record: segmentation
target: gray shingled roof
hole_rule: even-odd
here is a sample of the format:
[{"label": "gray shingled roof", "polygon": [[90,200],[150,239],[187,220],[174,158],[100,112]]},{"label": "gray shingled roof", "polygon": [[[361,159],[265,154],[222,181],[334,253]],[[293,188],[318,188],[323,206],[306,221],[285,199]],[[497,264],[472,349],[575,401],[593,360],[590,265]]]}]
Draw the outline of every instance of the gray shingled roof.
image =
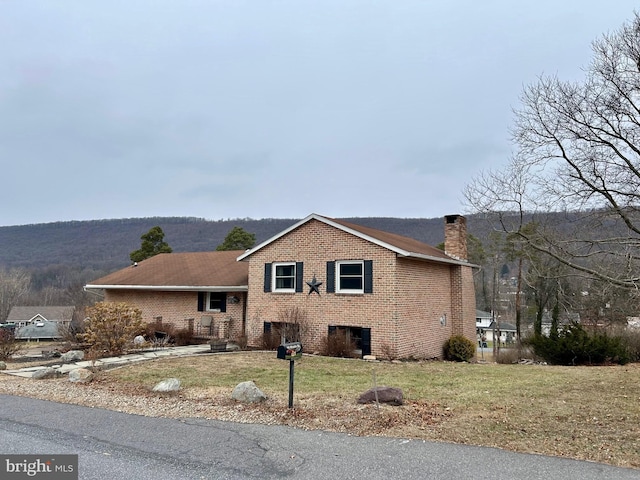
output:
[{"label": "gray shingled roof", "polygon": [[46,320],[53,321],[71,321],[72,319],[75,308],[74,306],[13,306],[7,318],[7,322],[12,322],[16,323],[21,322],[29,322],[35,317],[39,315]]}]

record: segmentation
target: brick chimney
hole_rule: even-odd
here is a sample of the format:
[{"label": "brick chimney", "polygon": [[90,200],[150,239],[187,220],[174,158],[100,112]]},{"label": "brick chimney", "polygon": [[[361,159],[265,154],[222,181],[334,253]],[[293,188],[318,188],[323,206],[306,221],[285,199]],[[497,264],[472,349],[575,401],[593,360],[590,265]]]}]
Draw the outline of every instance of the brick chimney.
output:
[{"label": "brick chimney", "polygon": [[445,253],[459,260],[467,260],[467,240],[466,217],[456,214],[445,216]]}]

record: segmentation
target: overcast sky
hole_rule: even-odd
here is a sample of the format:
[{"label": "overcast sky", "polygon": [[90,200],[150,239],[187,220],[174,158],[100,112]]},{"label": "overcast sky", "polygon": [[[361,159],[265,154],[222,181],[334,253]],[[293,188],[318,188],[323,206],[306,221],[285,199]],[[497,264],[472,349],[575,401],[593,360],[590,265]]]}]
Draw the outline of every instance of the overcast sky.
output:
[{"label": "overcast sky", "polygon": [[334,217],[434,217],[463,212],[461,189],[479,172],[504,166],[512,151],[508,132],[523,88],[544,73],[578,81],[591,58],[591,41],[616,29],[634,16],[635,1],[569,0],[559,1],[307,0],[0,0],[0,226],[60,221],[159,216],[186,216],[210,219],[245,218],[302,218],[312,212]]}]

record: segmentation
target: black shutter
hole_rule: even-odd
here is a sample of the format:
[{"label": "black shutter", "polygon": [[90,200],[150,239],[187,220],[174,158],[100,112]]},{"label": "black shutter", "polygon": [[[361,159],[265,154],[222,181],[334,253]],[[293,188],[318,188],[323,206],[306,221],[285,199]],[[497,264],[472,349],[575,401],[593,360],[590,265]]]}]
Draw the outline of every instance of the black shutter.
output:
[{"label": "black shutter", "polygon": [[295,271],[296,277],[295,290],[298,294],[299,293],[303,291],[303,262],[296,262],[295,269],[296,267],[296,273]]},{"label": "black shutter", "polygon": [[326,293],[335,293],[335,262],[328,260],[326,270]]},{"label": "black shutter", "polygon": [[336,333],[338,327],[329,325],[328,328],[328,334],[331,335]]},{"label": "black shutter", "polygon": [[264,322],[263,329],[263,330],[265,334],[269,334],[271,332],[271,328],[272,326],[271,322]]},{"label": "black shutter", "polygon": [[206,292],[198,292],[197,309],[200,313],[201,312],[205,310]]},{"label": "black shutter", "polygon": [[220,312],[226,312],[226,308],[227,294],[228,293],[224,292],[220,294],[221,298],[220,299]]},{"label": "black shutter", "polygon": [[264,278],[264,292],[271,292],[271,284],[272,264],[270,263],[265,263]]},{"label": "black shutter", "polygon": [[371,328],[361,328],[361,347],[363,356],[367,355],[371,355]]},{"label": "black shutter", "polygon": [[364,293],[373,293],[373,283],[372,260],[364,260]]}]

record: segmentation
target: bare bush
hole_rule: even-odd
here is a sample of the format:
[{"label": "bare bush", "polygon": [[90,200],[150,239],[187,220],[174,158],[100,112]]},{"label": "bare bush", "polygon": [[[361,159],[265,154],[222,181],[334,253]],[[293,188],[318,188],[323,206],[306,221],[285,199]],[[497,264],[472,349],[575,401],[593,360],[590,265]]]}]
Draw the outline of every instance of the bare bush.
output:
[{"label": "bare bush", "polygon": [[356,352],[356,343],[341,332],[330,333],[330,334],[323,338],[321,349],[323,355],[335,357],[352,358],[357,357]]},{"label": "bare bush", "polygon": [[24,349],[24,345],[17,340],[16,339],[14,330],[9,328],[0,328],[0,360],[7,360],[19,353]]},{"label": "bare bush", "polygon": [[382,359],[389,360],[389,361],[394,360],[398,357],[397,356],[395,350],[388,343],[384,342],[380,345],[381,355]]},{"label": "bare bush", "polygon": [[517,349],[508,348],[504,348],[499,351],[496,357],[495,362],[501,364],[514,364],[519,362],[520,356]]}]

